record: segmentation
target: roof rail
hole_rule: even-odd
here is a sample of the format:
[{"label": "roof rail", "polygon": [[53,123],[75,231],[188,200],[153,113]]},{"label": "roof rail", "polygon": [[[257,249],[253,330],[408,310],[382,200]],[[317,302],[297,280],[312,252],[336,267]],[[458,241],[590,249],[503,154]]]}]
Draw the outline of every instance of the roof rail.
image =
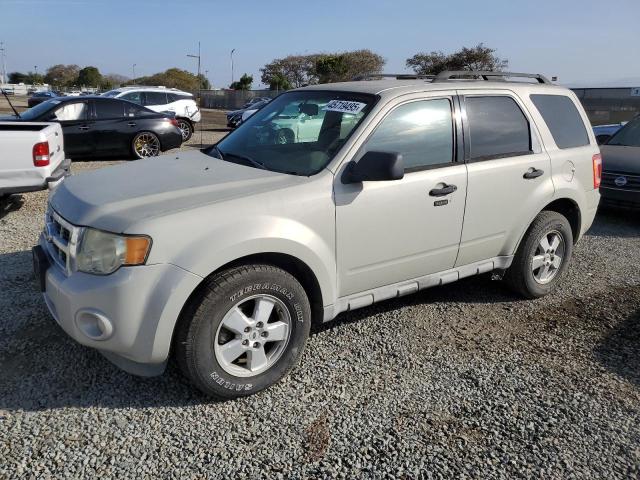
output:
[{"label": "roof rail", "polygon": [[538,74],[519,73],[511,72],[486,71],[444,71],[437,74],[433,80],[434,83],[449,81],[458,77],[480,77],[481,79],[486,81],[492,79],[496,79],[496,77],[502,77],[502,80],[509,77],[524,78],[529,78],[537,80],[540,84],[552,84],[544,75]]},{"label": "roof rail", "polygon": [[352,81],[359,81],[376,79],[385,78],[393,78],[399,80],[406,80],[429,79],[434,79],[435,75],[408,74],[407,74],[368,74],[354,77]]}]

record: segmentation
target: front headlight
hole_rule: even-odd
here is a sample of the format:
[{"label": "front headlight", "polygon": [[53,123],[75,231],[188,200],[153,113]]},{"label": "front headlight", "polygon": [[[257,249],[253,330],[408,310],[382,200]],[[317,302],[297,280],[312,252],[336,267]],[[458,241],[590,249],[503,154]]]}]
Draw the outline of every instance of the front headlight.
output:
[{"label": "front headlight", "polygon": [[127,236],[114,234],[90,228],[86,228],[83,233],[81,242],[76,257],[76,270],[87,273],[107,275],[114,272],[122,266],[140,265],[145,263],[151,244],[151,238],[144,236]]}]

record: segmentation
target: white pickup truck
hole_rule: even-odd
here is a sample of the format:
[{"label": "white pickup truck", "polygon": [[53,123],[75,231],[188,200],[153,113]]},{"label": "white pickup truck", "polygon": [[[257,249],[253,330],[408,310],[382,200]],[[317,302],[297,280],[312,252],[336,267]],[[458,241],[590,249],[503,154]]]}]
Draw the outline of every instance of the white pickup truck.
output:
[{"label": "white pickup truck", "polygon": [[56,186],[69,174],[70,160],[65,158],[62,130],[59,123],[0,122],[0,198],[11,194],[42,190]]}]

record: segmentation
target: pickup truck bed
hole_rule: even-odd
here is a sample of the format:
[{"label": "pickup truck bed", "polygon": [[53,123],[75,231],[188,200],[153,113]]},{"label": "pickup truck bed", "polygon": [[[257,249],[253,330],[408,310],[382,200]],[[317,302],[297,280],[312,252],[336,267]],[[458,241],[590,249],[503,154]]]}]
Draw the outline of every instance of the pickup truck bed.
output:
[{"label": "pickup truck bed", "polygon": [[11,194],[47,189],[57,185],[63,178],[69,174],[70,160],[65,159],[64,142],[61,128],[58,123],[32,123],[0,122],[0,196]]}]

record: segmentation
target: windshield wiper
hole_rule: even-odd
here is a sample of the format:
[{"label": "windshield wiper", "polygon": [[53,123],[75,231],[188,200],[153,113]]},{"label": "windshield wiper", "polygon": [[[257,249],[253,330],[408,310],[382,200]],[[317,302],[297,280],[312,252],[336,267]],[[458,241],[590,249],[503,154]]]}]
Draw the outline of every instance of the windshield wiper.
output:
[{"label": "windshield wiper", "polygon": [[246,162],[257,168],[263,169],[265,170],[267,169],[264,164],[261,163],[251,158],[250,157],[228,152],[223,154],[216,146],[216,150],[222,155],[224,155],[228,157],[234,157]]}]

